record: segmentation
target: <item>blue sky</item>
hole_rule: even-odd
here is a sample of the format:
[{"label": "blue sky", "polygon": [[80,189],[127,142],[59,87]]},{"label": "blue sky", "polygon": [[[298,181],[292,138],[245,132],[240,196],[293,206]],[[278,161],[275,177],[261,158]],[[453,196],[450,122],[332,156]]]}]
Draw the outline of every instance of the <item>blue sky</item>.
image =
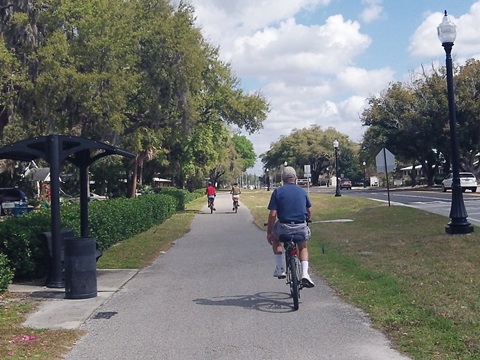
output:
[{"label": "blue sky", "polygon": [[[456,0],[271,0],[190,0],[205,38],[212,44],[219,46],[222,59],[230,63],[235,74],[241,80],[241,87],[247,91],[260,90],[270,102],[271,111],[260,132],[249,136],[258,155],[268,150],[271,143],[288,134],[295,128],[307,128],[313,124],[325,128],[332,127],[349,136],[351,140],[360,142],[365,128],[361,126],[359,116],[365,107],[367,98],[377,95],[393,81],[409,82],[421,67],[444,66],[445,54],[437,36],[436,28],[443,18],[443,11],[447,10],[451,20],[457,25],[457,37],[452,54],[455,62],[461,63],[470,58],[480,58],[480,1]],[[262,173],[262,164],[258,161],[251,173]],[[174,5],[180,0],[170,0]]]}]

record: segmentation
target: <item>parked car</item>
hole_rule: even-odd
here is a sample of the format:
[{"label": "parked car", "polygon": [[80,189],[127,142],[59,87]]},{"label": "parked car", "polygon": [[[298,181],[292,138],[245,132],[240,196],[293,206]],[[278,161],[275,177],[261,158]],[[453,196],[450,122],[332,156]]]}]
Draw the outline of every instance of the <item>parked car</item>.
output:
[{"label": "parked car", "polygon": [[298,179],[297,181],[297,185],[302,186],[300,187],[304,187],[311,186],[311,181],[310,183],[309,179]]},{"label": "parked car", "polygon": [[91,192],[90,195],[90,200],[106,200],[107,198],[107,196],[99,195]]},{"label": "parked car", "polygon": [[340,182],[340,189],[344,189],[351,190],[352,186],[352,184],[351,180],[347,179],[342,179]]},{"label": "parked car", "polygon": [[[476,176],[472,173],[468,172],[460,172],[459,174],[460,180],[460,184],[463,192],[467,189],[473,191],[471,192],[476,192],[477,190],[477,180]],[[450,189],[452,189],[453,177],[453,173],[450,173],[442,182],[442,191],[445,192]]]},{"label": "parked car", "polygon": [[[14,207],[14,202],[20,202],[27,203],[28,200],[24,192],[17,188],[2,188],[0,191],[0,199],[1,215],[6,215],[6,212],[10,212],[10,209]],[[7,204],[11,206],[6,205],[4,210],[4,204]],[[5,211],[8,207],[9,210]]]},{"label": "parked car", "polygon": [[[90,196],[88,199],[88,201],[95,201],[104,200],[109,199],[107,198],[109,197],[100,195],[90,192]],[[80,200],[80,196],[78,193],[77,195],[68,199],[68,201],[75,203],[78,203]]]}]

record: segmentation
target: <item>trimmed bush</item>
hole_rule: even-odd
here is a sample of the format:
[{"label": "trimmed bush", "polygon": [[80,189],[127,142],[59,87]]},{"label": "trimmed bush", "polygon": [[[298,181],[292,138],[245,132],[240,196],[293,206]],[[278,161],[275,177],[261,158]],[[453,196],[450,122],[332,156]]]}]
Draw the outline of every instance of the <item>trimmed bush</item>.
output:
[{"label": "trimmed bush", "polygon": [[[179,209],[183,210],[187,202],[203,195],[203,192],[193,193],[186,191],[172,189],[159,194],[143,195],[134,199],[120,198],[101,201],[93,201],[89,203],[89,235],[96,239],[100,249],[105,250],[118,242],[147,230],[155,225],[160,224],[173,215]],[[45,277],[50,259],[47,245],[41,241],[38,235],[43,232],[51,231],[50,209],[43,209],[15,217],[9,217],[0,223],[0,252],[4,253],[7,257],[16,279],[32,279]],[[80,236],[80,208],[79,204],[66,203],[61,205],[61,227],[71,228],[76,236]]]},{"label": "trimmed bush", "polygon": [[38,212],[27,213],[19,217],[11,217],[0,223],[0,252],[6,255],[9,261],[11,267],[15,273],[15,277],[25,279],[37,277],[39,278],[46,275],[45,261],[47,256],[47,246],[41,242],[37,235],[41,232],[49,231],[50,222],[50,218],[48,210],[42,210]]},{"label": "trimmed bush", "polygon": [[163,187],[165,188],[160,188],[158,191],[159,194],[170,195],[176,198],[178,203],[177,204],[177,211],[181,211],[185,209],[186,203],[188,203],[189,199],[190,192],[186,190],[179,189],[172,187]]},{"label": "trimmed bush", "polygon": [[100,248],[104,250],[122,240],[133,236],[149,229],[153,226],[161,223],[173,215],[177,206],[177,202],[176,198],[168,195],[143,195],[135,199],[129,199],[121,198],[108,201],[100,201],[93,203],[89,207],[89,215],[90,220],[89,227],[92,237],[96,238]]},{"label": "trimmed bush", "polygon": [[10,268],[8,259],[6,255],[2,253],[0,253],[0,294],[6,291],[14,276],[14,271]]}]

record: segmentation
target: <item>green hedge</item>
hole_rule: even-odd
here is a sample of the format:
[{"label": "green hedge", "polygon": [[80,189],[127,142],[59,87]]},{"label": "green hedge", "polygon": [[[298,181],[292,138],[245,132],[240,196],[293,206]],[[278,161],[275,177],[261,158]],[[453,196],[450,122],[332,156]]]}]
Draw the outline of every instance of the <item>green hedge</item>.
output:
[{"label": "green hedge", "polygon": [[[134,199],[120,198],[101,201],[93,201],[89,203],[89,235],[97,239],[100,249],[105,250],[117,243],[147,230],[155,225],[160,224],[170,217],[177,211],[185,209],[186,203],[203,195],[203,191],[190,192],[173,188],[166,191],[162,190],[159,194],[143,195]],[[47,246],[37,237],[41,232],[51,231],[50,209],[42,209],[16,217],[9,217],[0,223],[0,252],[6,255],[10,268],[14,270],[15,279],[32,279],[45,277],[48,267],[49,258]],[[79,204],[66,203],[61,205],[61,227],[67,227],[73,229],[75,235],[80,236],[80,209]]]},{"label": "green hedge", "polygon": [[6,255],[2,253],[0,253],[0,293],[2,293],[6,291],[14,276],[14,272],[13,271],[10,267],[8,259]]},{"label": "green hedge", "polygon": [[161,188],[156,191],[157,194],[169,195],[174,197],[176,199],[177,205],[176,203],[177,209],[175,210],[181,211],[185,209],[185,206],[187,202],[187,194],[188,192],[183,191],[183,190],[171,187],[164,187],[166,188]]},{"label": "green hedge", "polygon": [[46,269],[45,263],[47,259],[47,246],[40,241],[38,237],[39,233],[50,230],[50,214],[48,209],[41,209],[41,210],[25,214],[19,217],[9,217],[0,223],[0,252],[6,255],[13,270],[16,278],[24,279],[39,278],[46,275]]}]

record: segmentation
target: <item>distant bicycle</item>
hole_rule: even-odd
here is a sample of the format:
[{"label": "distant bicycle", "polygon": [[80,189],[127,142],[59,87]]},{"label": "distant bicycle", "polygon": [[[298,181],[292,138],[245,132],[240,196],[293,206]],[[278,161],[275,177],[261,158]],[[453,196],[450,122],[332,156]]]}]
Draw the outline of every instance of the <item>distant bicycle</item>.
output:
[{"label": "distant bicycle", "polygon": [[208,200],[208,207],[210,210],[211,214],[213,213],[214,209],[214,199],[213,197],[209,197]]}]

